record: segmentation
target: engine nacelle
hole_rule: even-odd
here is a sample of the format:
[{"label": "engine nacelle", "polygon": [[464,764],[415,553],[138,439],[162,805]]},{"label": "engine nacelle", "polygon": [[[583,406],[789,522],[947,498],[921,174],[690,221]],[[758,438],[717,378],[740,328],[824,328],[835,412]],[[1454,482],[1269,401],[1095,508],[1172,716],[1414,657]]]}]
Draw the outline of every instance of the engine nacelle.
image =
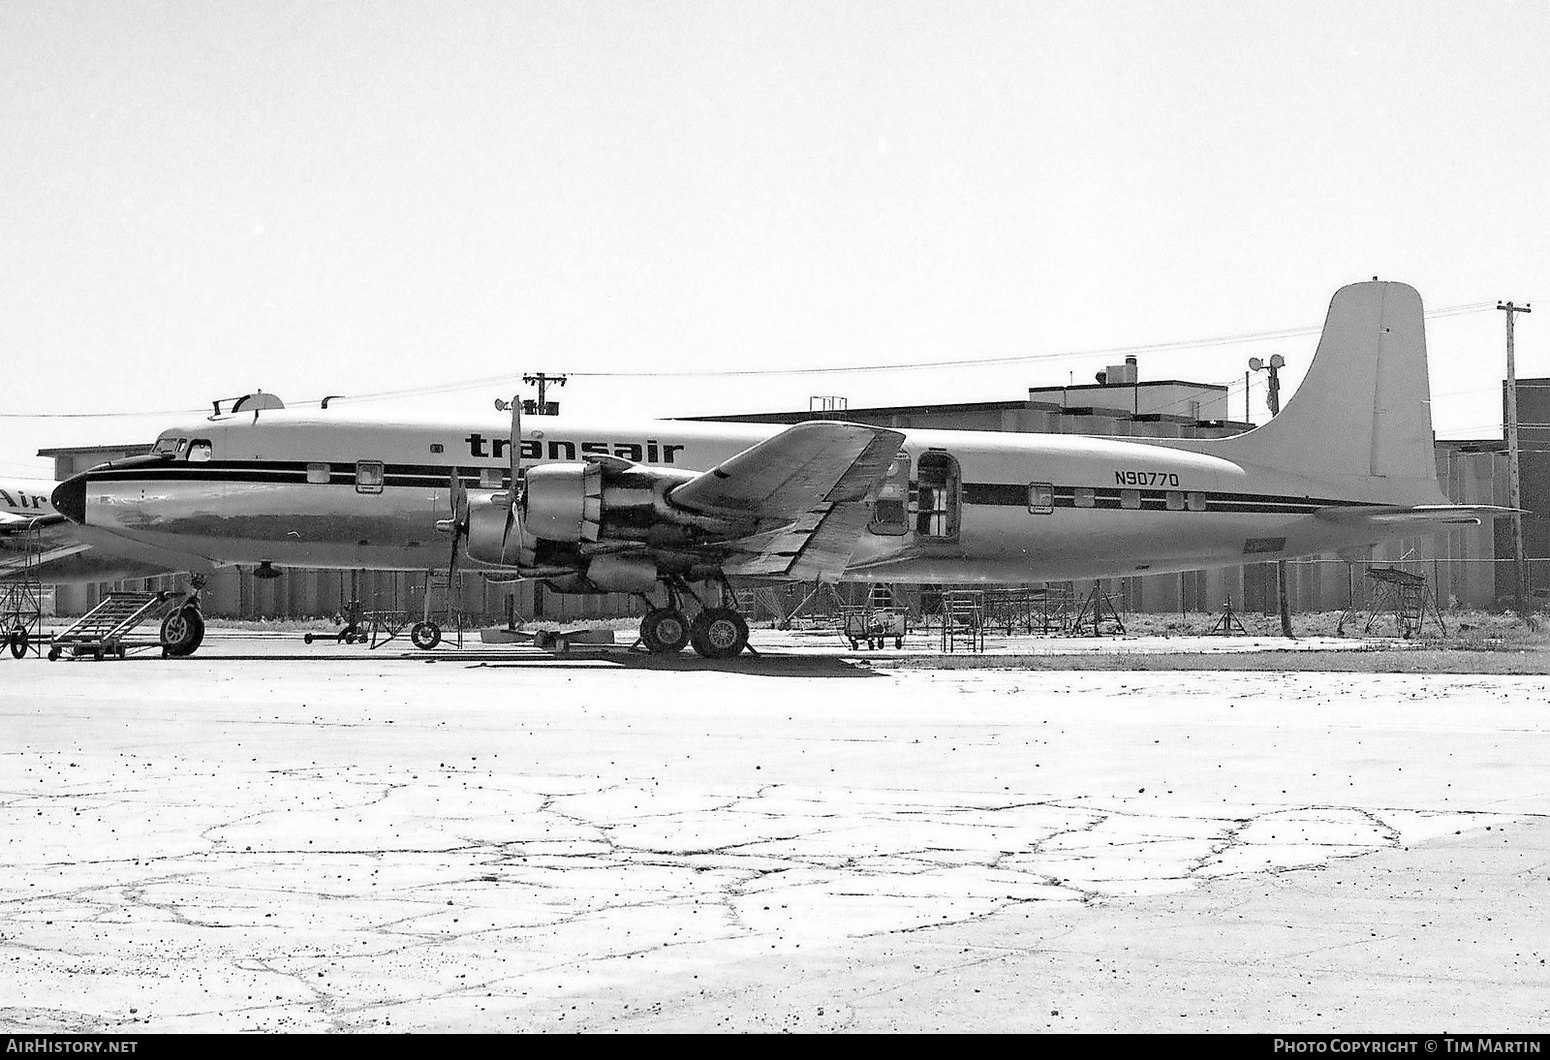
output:
[{"label": "engine nacelle", "polygon": [[489,566],[521,568],[531,577],[577,577],[576,588],[562,591],[592,591],[587,586],[608,584],[608,591],[647,592],[655,585],[658,570],[643,560],[613,557],[611,544],[627,543],[657,550],[691,547],[699,541],[722,539],[751,531],[753,526],[679,508],[666,496],[674,487],[697,476],[693,471],[645,467],[620,461],[566,461],[534,465],[525,471],[523,496],[518,506],[521,528],[507,522],[508,493],[497,493],[470,505],[465,551],[472,560]]},{"label": "engine nacelle", "polygon": [[595,463],[557,462],[533,466],[525,473],[524,528],[533,536],[544,540],[569,543],[596,542],[600,536],[603,505],[602,467]]},{"label": "engine nacelle", "polygon": [[546,579],[544,584],[561,593],[651,593],[657,586],[659,574],[656,564],[649,559],[636,556],[601,555],[588,561],[583,572],[568,576]]}]

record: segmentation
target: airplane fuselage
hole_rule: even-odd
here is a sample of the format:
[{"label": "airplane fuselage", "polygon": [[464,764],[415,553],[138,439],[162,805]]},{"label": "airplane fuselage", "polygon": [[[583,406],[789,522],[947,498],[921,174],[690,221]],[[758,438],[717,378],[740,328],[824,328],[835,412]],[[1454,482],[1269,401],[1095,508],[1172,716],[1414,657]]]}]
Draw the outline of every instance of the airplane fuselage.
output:
[{"label": "airplane fuselage", "polygon": [[[1328,512],[1394,503],[1393,497],[1342,495],[1303,476],[1240,464],[1177,440],[1151,442],[1078,436],[908,429],[899,462],[880,490],[872,521],[854,549],[844,580],[913,583],[1024,583],[1202,569],[1320,552],[1376,541],[1371,527],[1328,519]],[[94,471],[80,499],[86,524],[142,544],[201,557],[216,565],[270,563],[278,567],[421,570],[446,564],[448,543],[434,525],[448,516],[453,469],[475,499],[500,491],[506,484],[509,436],[506,421],[383,423],[342,412],[271,411],[212,419],[162,434],[163,461]],[[603,426],[556,418],[524,423],[522,464],[607,456],[662,469],[705,470],[779,432],[781,426],[667,421]]]},{"label": "airplane fuselage", "polygon": [[[50,500],[57,483],[46,479],[0,479],[0,509],[8,518],[0,536],[0,580],[34,574],[43,582],[51,584],[101,582],[150,577],[166,573],[176,567],[158,563],[143,549],[127,540],[62,521]],[[20,528],[33,520],[42,520],[32,533],[23,533]]]}]

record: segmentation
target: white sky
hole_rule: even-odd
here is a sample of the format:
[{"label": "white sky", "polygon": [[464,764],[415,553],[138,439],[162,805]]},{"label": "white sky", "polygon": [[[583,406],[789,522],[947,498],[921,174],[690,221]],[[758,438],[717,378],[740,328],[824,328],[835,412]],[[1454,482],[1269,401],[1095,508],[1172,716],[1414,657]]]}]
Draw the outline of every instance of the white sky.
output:
[{"label": "white sky", "polygon": [[[1550,265],[1550,6],[1543,3],[1043,2],[526,2],[3,0],[0,32],[0,474],[52,473],[38,447],[147,440],[182,411],[262,387],[291,401],[425,387],[532,372],[737,370],[1015,357],[1317,326],[1336,287],[1375,275],[1416,285],[1430,309],[1542,297]],[[833,376],[573,380],[558,396],[568,412],[641,416],[806,408],[810,394],[844,394],[853,406],[1023,398],[1028,386],[1089,381],[1112,357],[1101,354],[1007,366]],[[1442,437],[1498,433],[1504,314],[1488,308],[1430,322],[1435,423]],[[1244,360],[1282,352],[1295,384],[1317,340],[1314,336],[1141,354],[1142,377],[1234,382],[1233,415],[1241,415]],[[1519,374],[1550,375],[1550,319],[1518,317]],[[512,384],[495,382],[414,401],[441,411],[483,414]],[[19,414],[152,412],[140,418],[15,418]]]}]

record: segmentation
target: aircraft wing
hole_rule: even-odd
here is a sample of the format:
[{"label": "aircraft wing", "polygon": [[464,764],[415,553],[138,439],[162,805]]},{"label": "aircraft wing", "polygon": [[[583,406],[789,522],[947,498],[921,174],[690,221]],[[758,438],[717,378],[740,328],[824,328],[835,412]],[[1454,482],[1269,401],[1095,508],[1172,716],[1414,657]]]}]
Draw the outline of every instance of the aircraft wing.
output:
[{"label": "aircraft wing", "polygon": [[43,581],[48,582],[48,565],[89,550],[90,546],[83,544],[70,544],[46,550],[33,556],[11,552],[0,553],[0,577],[24,572],[31,567],[37,568]]},{"label": "aircraft wing", "polygon": [[789,577],[799,580],[835,581],[846,567],[858,538],[871,518],[871,505],[864,500],[839,503],[823,502],[783,529],[742,540],[739,545],[743,555],[731,557],[723,566],[725,573],[735,576]]},{"label": "aircraft wing", "polygon": [[703,513],[757,520],[760,524],[791,523],[813,515],[830,516],[836,508],[867,500],[884,478],[905,437],[899,432],[860,424],[814,421],[794,425],[670,491],[669,500],[676,506]]},{"label": "aircraft wing", "polygon": [[65,517],[56,513],[34,517],[30,517],[7,512],[0,512],[0,536],[12,535],[23,531],[32,526],[40,528],[67,522]]},{"label": "aircraft wing", "polygon": [[1504,507],[1483,505],[1422,505],[1418,506],[1377,506],[1357,508],[1335,507],[1320,509],[1314,513],[1316,517],[1328,521],[1346,523],[1364,522],[1378,525],[1417,524],[1417,530],[1424,530],[1426,524],[1454,524],[1479,525],[1484,519],[1511,515],[1522,510]]}]

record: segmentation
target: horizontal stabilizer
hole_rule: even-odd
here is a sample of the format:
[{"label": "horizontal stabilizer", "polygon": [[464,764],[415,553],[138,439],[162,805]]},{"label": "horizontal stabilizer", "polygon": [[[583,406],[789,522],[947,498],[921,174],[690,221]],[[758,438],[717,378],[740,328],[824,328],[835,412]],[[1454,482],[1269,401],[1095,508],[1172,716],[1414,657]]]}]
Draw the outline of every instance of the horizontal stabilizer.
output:
[{"label": "horizontal stabilizer", "polygon": [[1506,507],[1479,505],[1422,505],[1418,506],[1377,506],[1357,508],[1344,507],[1319,509],[1315,517],[1328,521],[1346,523],[1364,522],[1376,525],[1415,524],[1454,524],[1479,525],[1484,519],[1529,513]]}]

